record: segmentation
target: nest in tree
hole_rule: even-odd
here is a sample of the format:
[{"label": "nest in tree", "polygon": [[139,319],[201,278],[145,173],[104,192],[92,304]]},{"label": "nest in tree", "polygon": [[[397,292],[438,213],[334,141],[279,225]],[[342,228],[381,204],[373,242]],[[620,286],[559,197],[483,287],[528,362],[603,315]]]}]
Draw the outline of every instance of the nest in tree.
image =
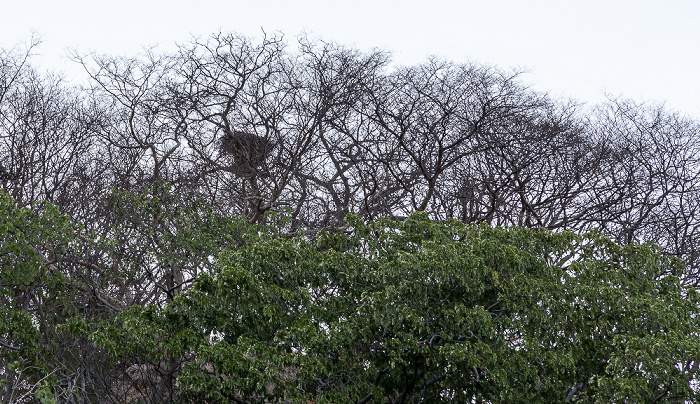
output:
[{"label": "nest in tree", "polygon": [[13,179],[13,175],[4,169],[4,168],[0,163],[0,181],[11,180]]},{"label": "nest in tree", "polygon": [[268,139],[251,133],[240,131],[227,131],[220,139],[220,146],[222,154],[227,154],[233,156],[232,173],[239,175],[250,175],[258,169],[264,166],[268,155],[275,146]]}]

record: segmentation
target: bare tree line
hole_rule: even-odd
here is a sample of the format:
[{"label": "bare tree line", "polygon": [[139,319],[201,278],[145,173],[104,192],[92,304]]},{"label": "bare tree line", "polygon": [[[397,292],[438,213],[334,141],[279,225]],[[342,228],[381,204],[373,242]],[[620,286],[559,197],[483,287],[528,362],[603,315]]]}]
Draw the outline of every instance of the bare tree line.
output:
[{"label": "bare tree line", "polygon": [[698,122],[659,107],[614,99],[604,105],[586,108],[530,90],[519,82],[520,73],[476,64],[430,60],[420,66],[392,67],[389,54],[379,51],[364,53],[331,43],[301,39],[295,51],[280,37],[268,37],[258,42],[236,35],[222,34],[181,46],[175,54],[162,55],[152,52],[134,58],[103,56],[77,57],[92,79],[90,88],[77,89],[30,66],[28,52],[4,51],[2,58],[1,186],[22,205],[48,199],[88,225],[98,227],[107,207],[102,196],[109,187],[130,191],[158,180],[169,182],[183,196],[202,199],[221,214],[241,214],[253,222],[262,222],[270,210],[289,213],[294,228],[311,230],[341,226],[346,213],[353,212],[363,217],[404,216],[417,209],[429,212],[434,218],[554,229],[599,230],[621,242],[654,241],[694,266],[695,214],[698,188]]}]

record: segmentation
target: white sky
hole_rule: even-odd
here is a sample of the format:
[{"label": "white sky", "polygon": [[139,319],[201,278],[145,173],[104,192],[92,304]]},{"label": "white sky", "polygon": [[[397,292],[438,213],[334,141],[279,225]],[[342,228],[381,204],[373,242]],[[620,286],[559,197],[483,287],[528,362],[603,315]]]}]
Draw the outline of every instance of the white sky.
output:
[{"label": "white sky", "polygon": [[430,54],[459,62],[468,60],[495,65],[502,68],[523,68],[530,71],[523,80],[536,89],[590,103],[604,101],[604,93],[649,102],[665,102],[667,107],[700,118],[700,0],[343,0],[188,0],[0,0],[0,47],[8,48],[28,40],[33,30],[41,35],[43,42],[39,50],[42,56],[34,60],[39,68],[62,71],[72,78],[79,70],[63,57],[70,46],[80,51],[135,56],[144,46],[159,45],[164,50],[171,49],[176,42],[186,42],[193,36],[206,37],[219,30],[259,37],[262,31],[284,33],[290,44],[304,31],[311,37],[368,50],[375,47],[392,52],[394,62],[405,65],[423,62]]}]

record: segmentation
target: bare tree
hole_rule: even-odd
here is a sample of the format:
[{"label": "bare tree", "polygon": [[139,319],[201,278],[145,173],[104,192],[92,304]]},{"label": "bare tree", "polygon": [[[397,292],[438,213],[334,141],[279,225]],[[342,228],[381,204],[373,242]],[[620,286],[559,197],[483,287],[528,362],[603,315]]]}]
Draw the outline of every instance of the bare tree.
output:
[{"label": "bare tree", "polygon": [[647,242],[658,243],[666,252],[684,259],[692,270],[693,278],[687,281],[697,284],[697,253],[696,244],[698,224],[695,214],[700,194],[700,127],[696,121],[668,112],[661,106],[650,106],[622,100],[613,100],[607,105],[601,106],[594,117],[593,128],[597,137],[606,140],[610,153],[611,168],[605,180],[613,185],[616,203],[609,207],[597,223],[597,228],[620,243]]},{"label": "bare tree", "polygon": [[95,144],[91,136],[96,118],[83,103],[79,94],[65,84],[60,77],[43,76],[28,64],[28,58],[36,41],[23,54],[7,53],[0,55],[0,74],[3,82],[0,86],[0,186],[21,205],[25,206],[38,201],[49,201],[60,206],[66,212],[78,219],[90,218],[92,198],[104,191],[100,185],[100,175],[94,162]]},{"label": "bare tree", "polygon": [[288,102],[282,84],[285,61],[283,55],[284,46],[280,38],[265,38],[259,46],[242,37],[220,34],[205,42],[196,41],[189,45],[181,47],[179,52],[173,59],[177,76],[168,87],[172,115],[182,116],[187,129],[184,133],[188,148],[187,160],[191,183],[197,189],[198,195],[211,202],[221,212],[243,214],[252,222],[263,221],[265,213],[276,205],[286,185],[285,169],[273,162],[282,160],[293,161],[297,150],[283,127]]},{"label": "bare tree", "polygon": [[323,228],[342,226],[347,213],[352,212],[367,216],[377,215],[378,206],[376,202],[380,188],[387,179],[381,164],[362,144],[368,128],[365,114],[370,102],[371,94],[383,85],[382,74],[388,63],[388,55],[377,50],[366,54],[334,44],[311,41],[303,37],[300,41],[300,55],[296,78],[295,114],[305,118],[296,122],[313,137],[309,163],[302,165],[303,169],[295,171],[293,185],[298,201],[292,211],[292,218],[296,227]]}]

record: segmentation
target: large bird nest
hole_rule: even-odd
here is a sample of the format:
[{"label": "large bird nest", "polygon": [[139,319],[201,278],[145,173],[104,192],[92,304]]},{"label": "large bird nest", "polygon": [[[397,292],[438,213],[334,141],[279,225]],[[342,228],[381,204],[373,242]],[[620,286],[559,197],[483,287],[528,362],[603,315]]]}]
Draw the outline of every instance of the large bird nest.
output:
[{"label": "large bird nest", "polygon": [[274,147],[274,144],[266,138],[251,133],[240,131],[228,131],[220,138],[220,148],[222,153],[233,157],[233,162],[231,167],[234,174],[241,176],[248,176],[264,168],[268,155]]}]

